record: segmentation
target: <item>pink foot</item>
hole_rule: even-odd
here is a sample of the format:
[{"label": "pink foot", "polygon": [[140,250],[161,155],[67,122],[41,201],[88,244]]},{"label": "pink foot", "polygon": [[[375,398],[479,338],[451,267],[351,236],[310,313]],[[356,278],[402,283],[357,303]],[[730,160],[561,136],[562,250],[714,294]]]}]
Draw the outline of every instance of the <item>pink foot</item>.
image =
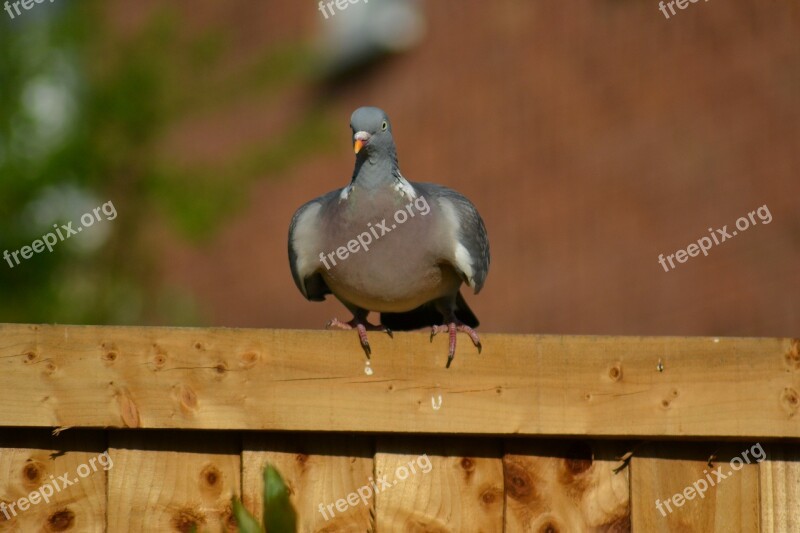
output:
[{"label": "pink foot", "polygon": [[449,368],[455,354],[456,344],[456,334],[460,331],[468,334],[473,343],[477,348],[480,355],[482,348],[478,334],[474,329],[458,321],[452,321],[448,324],[444,325],[436,325],[432,327],[430,339],[432,342],[435,335],[441,332],[445,332],[449,333],[449,353],[446,367]]},{"label": "pink foot", "polygon": [[348,322],[343,322],[333,317],[326,325],[326,329],[335,328],[345,330],[357,329],[361,345],[369,359],[372,351],[368,341],[367,335],[367,331],[381,331],[386,332],[389,336],[393,338],[393,334],[390,329],[379,325],[373,325],[369,323],[363,323],[354,318]]}]

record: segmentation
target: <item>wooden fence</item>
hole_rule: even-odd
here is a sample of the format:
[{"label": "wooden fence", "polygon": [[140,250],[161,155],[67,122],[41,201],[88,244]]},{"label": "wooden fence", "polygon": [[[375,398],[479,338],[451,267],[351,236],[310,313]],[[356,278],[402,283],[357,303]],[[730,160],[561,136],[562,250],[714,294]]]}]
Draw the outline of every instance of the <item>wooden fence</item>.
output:
[{"label": "wooden fence", "polygon": [[260,510],[260,469],[272,462],[288,481],[303,531],[455,532],[800,531],[800,339],[482,335],[484,349],[481,355],[463,338],[451,369],[445,369],[446,340],[419,333],[371,336],[373,359],[367,366],[354,334],[348,332],[8,325],[0,325],[0,531],[191,531],[234,531],[229,497],[239,493],[250,510]]}]

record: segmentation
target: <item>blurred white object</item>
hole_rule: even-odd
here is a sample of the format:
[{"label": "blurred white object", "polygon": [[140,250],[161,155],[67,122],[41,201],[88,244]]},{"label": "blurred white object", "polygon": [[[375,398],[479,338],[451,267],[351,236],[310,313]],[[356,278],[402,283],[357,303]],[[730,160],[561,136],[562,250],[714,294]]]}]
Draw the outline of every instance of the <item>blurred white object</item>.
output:
[{"label": "blurred white object", "polygon": [[425,23],[419,0],[362,0],[351,4],[348,0],[345,9],[338,9],[335,2],[328,8],[329,0],[324,3],[326,18],[320,13],[321,36],[319,42],[324,68],[327,75],[332,76],[354,69],[371,62],[385,54],[406,51],[419,43],[424,35]]}]

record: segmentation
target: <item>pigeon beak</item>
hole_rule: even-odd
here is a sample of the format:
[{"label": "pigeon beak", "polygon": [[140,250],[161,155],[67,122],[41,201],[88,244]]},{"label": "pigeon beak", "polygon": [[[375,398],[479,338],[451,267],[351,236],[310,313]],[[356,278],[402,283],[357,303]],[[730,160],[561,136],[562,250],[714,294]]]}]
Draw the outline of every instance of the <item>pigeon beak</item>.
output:
[{"label": "pigeon beak", "polygon": [[364,131],[358,131],[354,136],[354,151],[356,155],[361,151],[363,147],[367,145],[370,139],[371,135]]}]

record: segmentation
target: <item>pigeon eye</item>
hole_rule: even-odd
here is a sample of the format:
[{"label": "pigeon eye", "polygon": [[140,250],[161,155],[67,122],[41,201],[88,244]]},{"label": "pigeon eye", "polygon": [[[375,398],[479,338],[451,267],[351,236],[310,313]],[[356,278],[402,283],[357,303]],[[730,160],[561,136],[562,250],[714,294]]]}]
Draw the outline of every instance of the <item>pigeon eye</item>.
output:
[{"label": "pigeon eye", "polygon": [[386,130],[388,126],[386,121],[383,121],[381,127],[382,131],[384,131]]}]

